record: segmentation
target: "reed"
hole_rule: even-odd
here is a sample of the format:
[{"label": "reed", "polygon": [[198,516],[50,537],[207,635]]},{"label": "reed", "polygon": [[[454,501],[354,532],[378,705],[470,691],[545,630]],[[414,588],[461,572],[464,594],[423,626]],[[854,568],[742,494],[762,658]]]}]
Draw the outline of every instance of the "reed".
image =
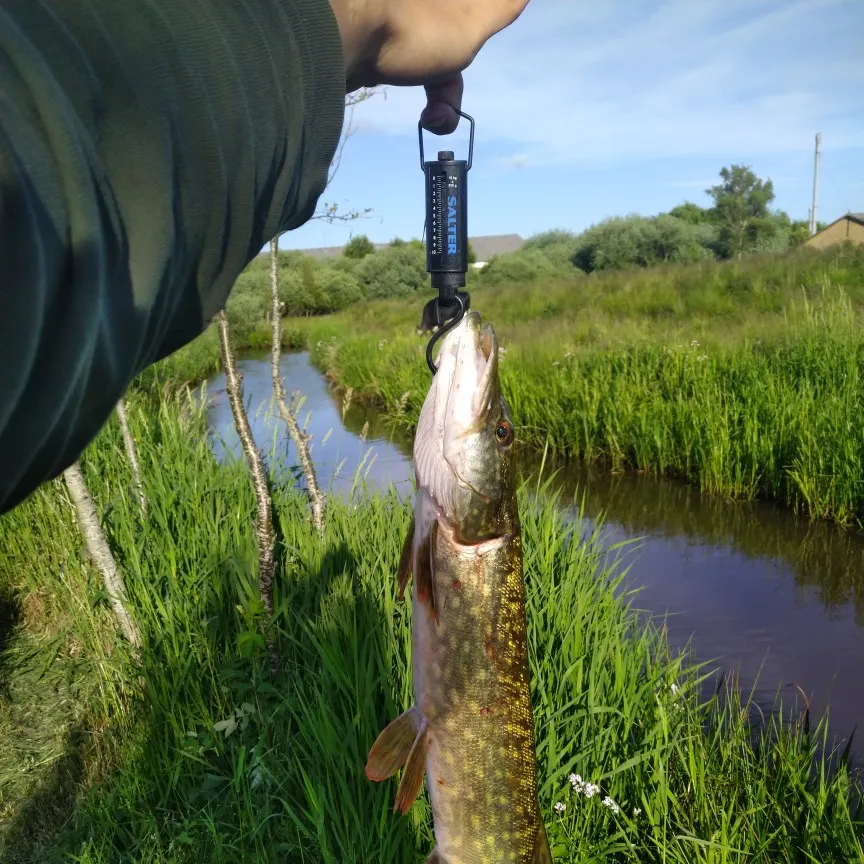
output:
[{"label": "reed", "polygon": [[[685,478],[705,492],[731,497],[774,499],[813,517],[860,524],[864,511],[864,329],[864,249],[765,260],[661,269],[542,285],[481,288],[472,294],[472,307],[494,323],[503,349],[502,388],[518,421],[517,434],[522,443],[567,457],[600,460],[611,466]],[[394,414],[410,433],[429,383],[422,357],[426,341],[413,330],[418,305],[395,300],[367,305],[304,324],[313,360],[333,381]]]},{"label": "reed", "polygon": [[[7,688],[0,703],[0,860],[13,864],[64,860],[81,864],[221,862],[418,862],[432,845],[426,796],[404,819],[391,814],[395,783],[372,784],[363,776],[366,754],[381,727],[410,703],[410,604],[397,602],[395,572],[410,508],[393,494],[330,499],[323,543],[309,524],[307,499],[299,492],[279,487],[272,497],[281,540],[271,629],[282,664],[271,670],[259,625],[263,614],[256,577],[255,498],[241,462],[218,465],[208,446],[204,414],[180,392],[155,404],[138,393],[129,397],[126,416],[137,443],[148,518],[141,520],[138,493],[114,418],[80,461],[126,583],[129,603],[142,634],[138,664],[116,632],[98,576],[86,561],[72,513],[55,484],[49,484],[0,521],[0,589],[12,628],[1,655]],[[696,862],[861,861],[864,838],[862,788],[839,753],[825,762],[827,720],[814,727],[788,703],[765,717],[731,686],[705,695],[704,671],[670,650],[659,627],[644,622],[636,595],[623,591],[623,569],[585,519],[568,520],[535,480],[520,492],[541,802],[557,862]]]}]

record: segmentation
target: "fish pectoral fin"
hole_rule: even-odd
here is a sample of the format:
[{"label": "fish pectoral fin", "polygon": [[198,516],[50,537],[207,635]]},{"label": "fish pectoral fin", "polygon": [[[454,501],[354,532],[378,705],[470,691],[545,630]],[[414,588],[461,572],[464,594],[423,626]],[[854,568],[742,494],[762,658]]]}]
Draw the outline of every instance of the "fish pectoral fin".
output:
[{"label": "fish pectoral fin", "polygon": [[434,557],[436,544],[438,525],[437,521],[432,521],[427,531],[416,545],[413,564],[415,585],[418,600],[428,605],[435,620],[439,624],[439,612],[434,587]]},{"label": "fish pectoral fin", "polygon": [[365,770],[367,778],[376,782],[382,781],[394,775],[408,760],[422,724],[420,714],[416,706],[413,706],[388,724],[381,732],[374,743],[369,753]]},{"label": "fish pectoral fin", "polygon": [[533,858],[533,864],[553,864],[553,861],[545,827],[541,821],[541,823],[536,834]]},{"label": "fish pectoral fin", "polygon": [[424,862],[424,864],[447,864],[446,860],[443,858],[436,848],[430,854]]},{"label": "fish pectoral fin", "polygon": [[415,528],[415,520],[413,515],[412,515],[408,531],[403,546],[401,553],[397,572],[399,589],[398,594],[399,601],[403,599],[405,589],[412,575],[412,564],[414,540]]},{"label": "fish pectoral fin", "polygon": [[400,783],[398,788],[394,805],[394,813],[399,808],[404,816],[419,794],[425,774],[426,766],[426,754],[427,744],[426,739],[427,727],[424,719],[421,725],[410,751]]}]

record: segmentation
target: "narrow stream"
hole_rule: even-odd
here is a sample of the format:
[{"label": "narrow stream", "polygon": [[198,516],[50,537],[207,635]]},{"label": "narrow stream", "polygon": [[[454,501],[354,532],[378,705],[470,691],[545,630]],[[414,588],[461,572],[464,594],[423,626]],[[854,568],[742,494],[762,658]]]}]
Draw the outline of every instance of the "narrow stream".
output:
[{"label": "narrow stream", "polygon": [[[795,684],[807,694],[816,715],[830,702],[831,732],[842,740],[864,721],[864,534],[794,517],[789,511],[764,503],[743,503],[702,495],[691,487],[676,482],[629,475],[614,475],[581,464],[550,465],[555,469],[562,508],[584,498],[584,513],[588,520],[603,518],[605,544],[637,539],[625,556],[629,586],[641,589],[633,605],[667,619],[669,641],[677,649],[690,642],[698,659],[739,675],[742,688],[753,691],[761,707],[770,710],[779,692],[785,706],[802,703]],[[312,436],[312,453],[321,485],[334,494],[349,492],[359,471],[372,489],[394,485],[402,495],[412,493],[411,441],[393,435],[377,413],[355,404],[343,412],[342,397],[310,363],[306,352],[284,354],[280,365],[287,390],[307,397],[298,416]],[[289,464],[296,464],[296,453],[281,424],[277,427],[268,412],[272,391],[268,358],[247,357],[238,364],[244,378],[244,394],[256,442],[268,453],[275,442]],[[243,458],[221,373],[208,381],[208,418],[217,459],[229,452]],[[536,470],[540,462],[533,456],[524,459],[524,470]]]}]

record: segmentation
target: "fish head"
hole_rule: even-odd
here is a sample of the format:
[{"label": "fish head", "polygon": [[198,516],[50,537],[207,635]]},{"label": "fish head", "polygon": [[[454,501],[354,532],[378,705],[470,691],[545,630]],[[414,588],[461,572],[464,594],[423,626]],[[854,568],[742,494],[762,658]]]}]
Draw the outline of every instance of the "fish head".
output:
[{"label": "fish head", "polygon": [[480,315],[473,309],[443,339],[437,361],[438,366],[421,412],[415,437],[414,458],[418,487],[423,489],[433,501],[441,519],[448,523],[460,543],[473,544],[504,535],[512,530],[515,517],[515,487],[512,448],[515,430],[500,387],[497,337],[491,324],[482,325]]}]

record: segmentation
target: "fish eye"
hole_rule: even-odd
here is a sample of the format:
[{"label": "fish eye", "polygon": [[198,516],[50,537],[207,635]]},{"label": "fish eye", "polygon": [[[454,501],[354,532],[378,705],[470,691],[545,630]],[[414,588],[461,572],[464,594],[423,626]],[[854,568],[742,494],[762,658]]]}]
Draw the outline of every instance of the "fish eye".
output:
[{"label": "fish eye", "polygon": [[513,434],[512,426],[507,420],[502,420],[497,425],[495,432],[498,442],[503,445],[506,445],[512,442]]}]

